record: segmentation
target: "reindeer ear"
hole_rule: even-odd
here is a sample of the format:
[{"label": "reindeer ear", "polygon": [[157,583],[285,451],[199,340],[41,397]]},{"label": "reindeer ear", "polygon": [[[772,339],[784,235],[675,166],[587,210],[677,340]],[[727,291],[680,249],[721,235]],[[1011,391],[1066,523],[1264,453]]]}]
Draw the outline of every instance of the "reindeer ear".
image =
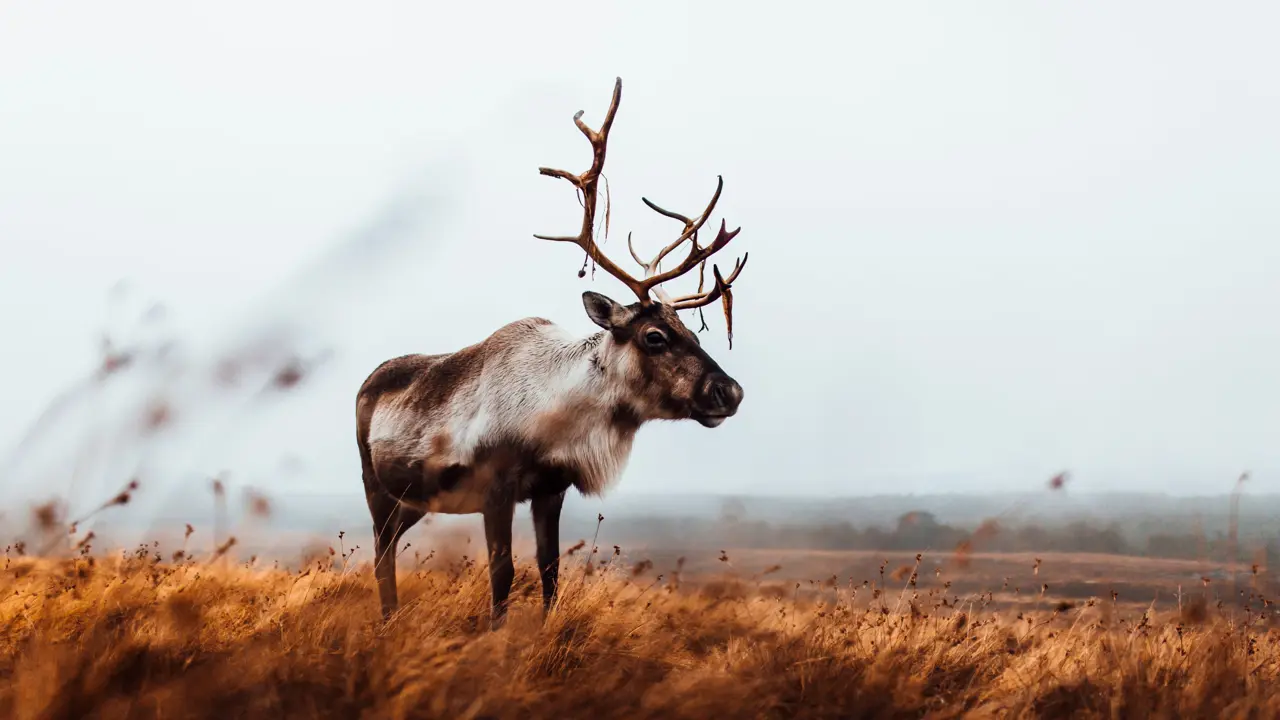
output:
[{"label": "reindeer ear", "polygon": [[607,330],[612,330],[626,325],[634,316],[634,311],[597,292],[585,291],[582,296],[585,309],[588,316],[595,324]]}]

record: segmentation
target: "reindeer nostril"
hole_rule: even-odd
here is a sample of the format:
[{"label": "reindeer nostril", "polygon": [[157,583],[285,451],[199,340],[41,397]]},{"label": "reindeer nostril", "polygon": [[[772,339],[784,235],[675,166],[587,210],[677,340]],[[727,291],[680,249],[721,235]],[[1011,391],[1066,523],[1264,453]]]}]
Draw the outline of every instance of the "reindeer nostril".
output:
[{"label": "reindeer nostril", "polygon": [[712,395],[717,406],[724,407],[728,405],[729,401],[726,385],[722,383],[718,383],[713,386]]},{"label": "reindeer nostril", "polygon": [[733,414],[741,401],[742,394],[741,387],[730,377],[721,373],[714,373],[708,377],[703,387],[702,401],[706,405],[705,409],[716,414]]}]

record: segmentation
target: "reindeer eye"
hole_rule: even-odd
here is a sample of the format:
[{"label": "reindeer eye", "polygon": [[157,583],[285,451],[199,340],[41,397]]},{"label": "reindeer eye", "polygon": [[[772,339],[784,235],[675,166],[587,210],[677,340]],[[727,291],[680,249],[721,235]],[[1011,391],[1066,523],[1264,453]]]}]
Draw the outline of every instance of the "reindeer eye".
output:
[{"label": "reindeer eye", "polygon": [[664,347],[666,344],[666,337],[660,332],[655,330],[651,330],[645,334],[645,343],[652,349],[658,349]]}]

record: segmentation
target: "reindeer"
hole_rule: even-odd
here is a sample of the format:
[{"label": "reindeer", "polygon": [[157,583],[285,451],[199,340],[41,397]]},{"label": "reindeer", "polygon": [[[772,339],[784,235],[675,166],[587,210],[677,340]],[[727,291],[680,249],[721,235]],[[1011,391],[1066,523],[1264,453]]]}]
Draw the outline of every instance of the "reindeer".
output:
[{"label": "reindeer", "polygon": [[[599,132],[587,127],[579,110],[573,120],[592,145],[593,164],[581,175],[542,166],[540,174],[566,180],[580,192],[584,219],[575,236],[533,235],[538,239],[576,244],[591,261],[630,288],[639,301],[626,306],[598,292],[583,292],[585,314],[602,330],[580,339],[544,318],[526,318],[503,326],[481,342],[448,354],[410,354],[383,362],[367,378],[356,396],[357,435],[365,490],[375,534],[375,573],[383,617],[388,619],[398,606],[395,567],[397,542],[426,513],[483,514],[492,595],[491,628],[502,624],[514,575],[511,546],[514,506],[530,502],[545,613],[551,608],[557,592],[559,557],[559,517],[569,487],[585,495],[601,495],[624,470],[639,426],[649,421],[692,419],[711,429],[737,413],[744,391],[701,347],[699,338],[683,324],[676,312],[722,302],[732,345],[732,284],[746,264],[745,253],[726,279],[713,264],[714,286],[704,291],[705,262],[739,233],[727,231],[724,220],[712,243],[700,246],[697,235],[721,196],[723,178],[702,214],[692,219],[643,200],[654,211],[683,223],[684,229],[648,263],[640,259],[628,235],[629,252],[645,273],[637,280],[606,257],[594,240],[598,182],[604,165],[608,137],[621,97],[620,77]],[[699,292],[671,298],[660,285],[699,268]],[[661,272],[659,264],[687,241],[688,252],[677,266]]]}]

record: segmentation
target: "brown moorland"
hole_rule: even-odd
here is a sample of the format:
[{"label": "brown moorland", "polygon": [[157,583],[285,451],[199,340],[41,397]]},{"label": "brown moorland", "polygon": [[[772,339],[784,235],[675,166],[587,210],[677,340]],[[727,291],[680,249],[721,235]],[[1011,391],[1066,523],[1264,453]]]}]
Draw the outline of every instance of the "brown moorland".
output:
[{"label": "brown moorland", "polygon": [[1280,713],[1280,646],[1262,601],[1226,612],[1200,599],[1187,601],[1181,611],[1131,610],[1104,598],[1008,611],[983,594],[953,595],[945,581],[925,586],[920,561],[864,583],[830,582],[811,593],[780,592],[761,577],[687,585],[645,563],[633,565],[609,551],[567,556],[560,605],[543,621],[534,567],[518,569],[514,611],[505,628],[488,630],[488,579],[485,564],[465,557],[401,567],[404,607],[388,624],[378,621],[371,569],[337,553],[294,572],[221,558],[160,557],[153,546],[126,554],[37,559],[9,553],[0,582],[0,716],[17,718],[389,717],[393,718],[662,717],[1273,717]]}]

